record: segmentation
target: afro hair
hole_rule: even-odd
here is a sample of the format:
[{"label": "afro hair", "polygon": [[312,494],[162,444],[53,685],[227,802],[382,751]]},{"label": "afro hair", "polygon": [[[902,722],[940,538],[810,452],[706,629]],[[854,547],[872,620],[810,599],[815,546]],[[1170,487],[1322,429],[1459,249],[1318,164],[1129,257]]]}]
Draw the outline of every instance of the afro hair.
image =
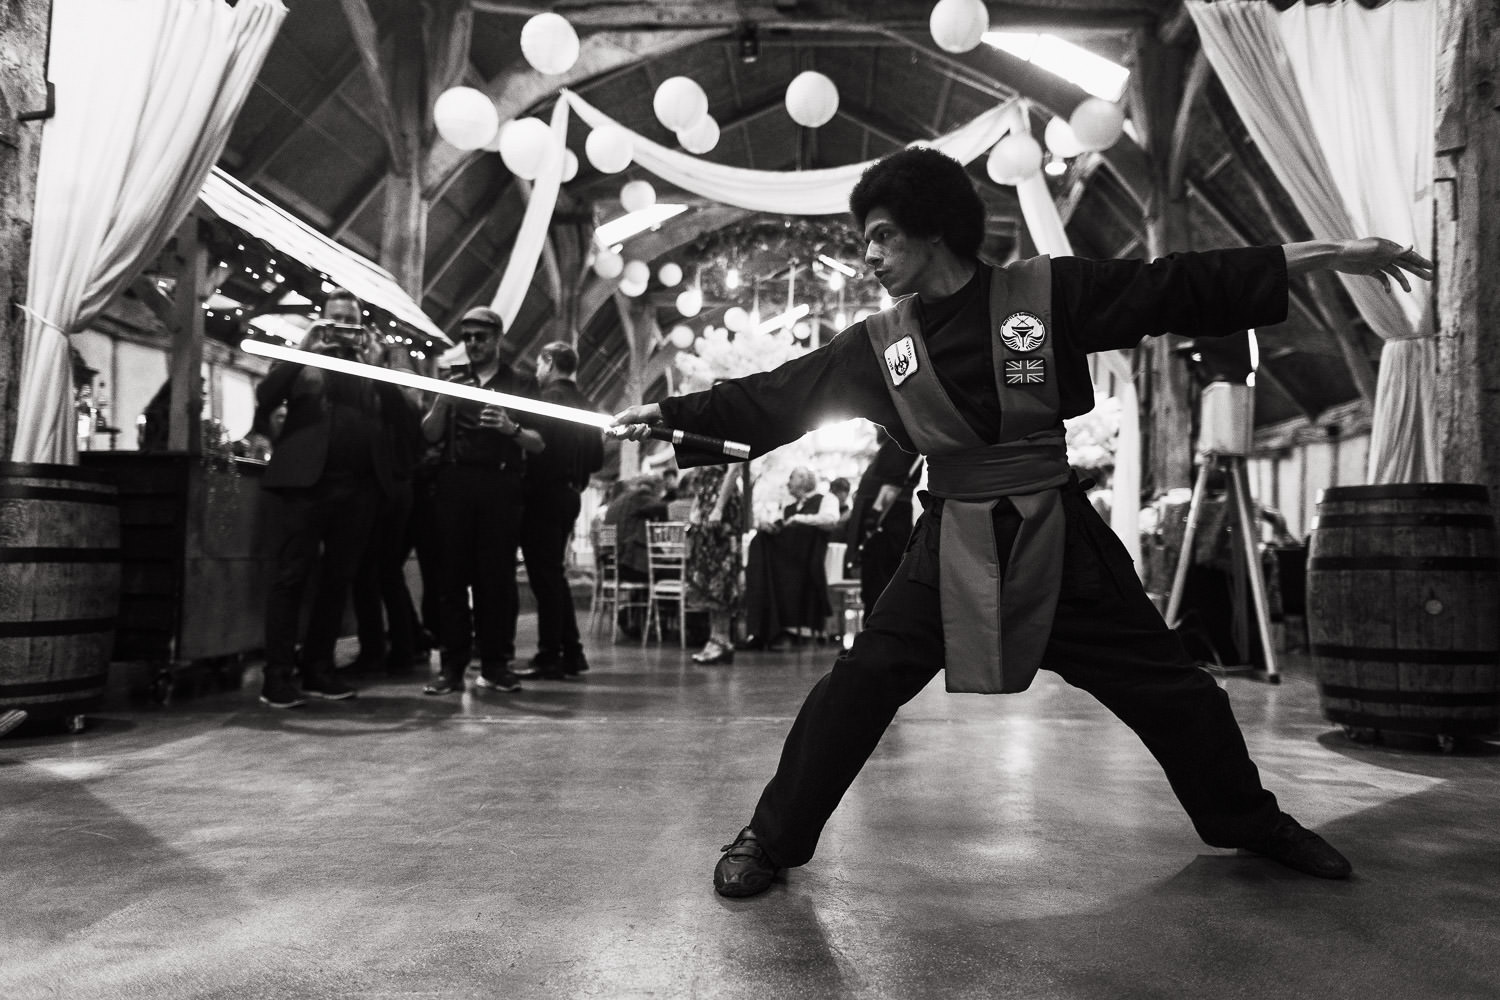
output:
[{"label": "afro hair", "polygon": [[887,210],[902,229],[919,237],[939,236],[952,252],[966,259],[976,259],[984,236],[985,207],[961,163],[931,147],[915,147],[902,150],[880,159],[865,170],[850,196],[850,209],[857,227],[862,230],[871,211],[878,207]]}]

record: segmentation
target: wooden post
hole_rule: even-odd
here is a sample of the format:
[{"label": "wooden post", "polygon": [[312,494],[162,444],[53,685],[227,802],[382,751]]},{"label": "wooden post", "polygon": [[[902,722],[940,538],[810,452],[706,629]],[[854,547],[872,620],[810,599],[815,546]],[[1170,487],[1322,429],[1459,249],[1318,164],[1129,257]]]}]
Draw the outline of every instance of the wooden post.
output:
[{"label": "wooden post", "polygon": [[[1153,34],[1143,31],[1137,33],[1131,79],[1131,116],[1141,143],[1148,155],[1152,186],[1145,222],[1148,253],[1152,258],[1191,248],[1187,204],[1180,189],[1173,192],[1173,144],[1191,141],[1186,115],[1182,124],[1178,122],[1189,63],[1182,48],[1164,43]],[[1173,351],[1182,341],[1174,335],[1149,339],[1137,349],[1145,382],[1142,461],[1142,496],[1159,496],[1172,489],[1190,486],[1192,466],[1192,405],[1189,374],[1184,360]]]},{"label": "wooden post", "polygon": [[196,455],[202,454],[201,414],[203,389],[202,376],[205,331],[202,304],[206,280],[207,252],[199,218],[191,213],[178,228],[176,248],[178,276],[174,297],[174,322],[170,369],[169,450]]},{"label": "wooden post", "polygon": [[44,77],[51,0],[21,0],[0,7],[0,458],[9,459],[13,447],[26,316],[12,303],[27,303],[32,221],[41,144],[42,121],[18,122],[15,116],[45,108],[49,92]]},{"label": "wooden post", "polygon": [[1439,341],[1439,427],[1445,481],[1488,484],[1493,502],[1500,501],[1500,329],[1494,320],[1500,313],[1500,221],[1493,208],[1500,200],[1500,43],[1500,7],[1477,0],[1440,0],[1438,19],[1440,37],[1436,140],[1435,229],[1434,251],[1438,272],[1435,292]]}]

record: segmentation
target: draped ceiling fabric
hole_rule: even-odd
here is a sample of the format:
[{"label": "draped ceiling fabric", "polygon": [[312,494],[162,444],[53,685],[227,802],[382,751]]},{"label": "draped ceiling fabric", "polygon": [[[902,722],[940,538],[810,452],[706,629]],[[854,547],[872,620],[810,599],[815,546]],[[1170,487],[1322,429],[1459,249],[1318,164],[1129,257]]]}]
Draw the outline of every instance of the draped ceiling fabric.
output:
[{"label": "draped ceiling fabric", "polygon": [[[1139,510],[1141,470],[1141,447],[1139,423],[1139,401],[1135,389],[1129,351],[1113,351],[1098,355],[1101,365],[1115,376],[1117,399],[1120,405],[1120,423],[1116,441],[1112,479],[1111,527],[1127,548],[1139,572],[1140,566]],[[1073,251],[1062,220],[1042,172],[1037,172],[1016,186],[1023,219],[1038,251],[1053,256],[1073,256]],[[1029,131],[1025,107],[1017,105],[1009,117],[1010,126],[1018,131]]]},{"label": "draped ceiling fabric", "polygon": [[[1259,0],[1186,1],[1207,55],[1253,137],[1315,236],[1321,238],[1381,235],[1432,256],[1432,143],[1436,81],[1435,4],[1432,0],[1399,0],[1371,9],[1354,3],[1298,4],[1281,13]],[[1363,318],[1383,340],[1367,479],[1373,483],[1437,481],[1442,478],[1435,415],[1437,370],[1431,283],[1414,280],[1412,293],[1386,293],[1373,278],[1340,274],[1340,278]]]},{"label": "draped ceiling fabric", "polygon": [[29,270],[29,294],[13,460],[24,462],[70,463],[77,462],[67,333],[84,328],[142,265],[156,255],[189,212],[258,73],[286,11],[279,0],[241,0],[235,8],[217,0],[54,0],[49,76],[56,88],[58,113],[44,124]]}]

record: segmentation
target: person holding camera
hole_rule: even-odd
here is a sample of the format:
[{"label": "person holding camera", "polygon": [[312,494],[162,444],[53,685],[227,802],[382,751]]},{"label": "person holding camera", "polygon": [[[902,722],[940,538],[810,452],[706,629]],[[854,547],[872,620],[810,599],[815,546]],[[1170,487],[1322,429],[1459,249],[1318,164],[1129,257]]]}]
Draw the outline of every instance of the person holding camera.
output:
[{"label": "person holding camera", "polygon": [[[423,419],[422,429],[427,442],[441,445],[441,459],[436,478],[435,503],[442,579],[440,628],[441,656],[439,673],[423,690],[429,696],[463,692],[465,672],[476,644],[481,662],[480,688],[509,692],[521,690],[519,678],[511,671],[519,603],[516,569],[523,505],[522,477],[526,454],[541,452],[545,446],[541,434],[518,423],[504,408],[437,395]],[[449,380],[506,393],[536,397],[536,383],[500,359],[504,322],[495,310],[476,306],[461,319],[460,336],[468,356],[468,367],[455,369]]]},{"label": "person holding camera", "polygon": [[[381,415],[404,404],[395,386],[288,362],[274,364],[257,389],[258,420],[285,404],[286,417],[262,479],[274,539],[272,580],[266,610],[265,670],[261,701],[274,708],[290,708],[304,703],[303,694],[340,701],[356,692],[335,675],[333,657],[346,602],[381,501],[394,487]],[[378,349],[373,333],[363,326],[361,302],[341,287],[328,294],[322,317],[308,329],[300,348],[309,352],[368,362]],[[299,691],[297,642],[305,586],[316,570],[318,580],[301,639]]]}]

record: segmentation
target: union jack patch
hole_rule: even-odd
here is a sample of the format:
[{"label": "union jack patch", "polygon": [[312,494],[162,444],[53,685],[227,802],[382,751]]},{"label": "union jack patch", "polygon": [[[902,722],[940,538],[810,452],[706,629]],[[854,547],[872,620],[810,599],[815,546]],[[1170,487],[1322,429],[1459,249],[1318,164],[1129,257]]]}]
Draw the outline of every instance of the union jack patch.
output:
[{"label": "union jack patch", "polygon": [[1045,359],[1037,359],[1008,360],[1004,361],[1004,376],[1006,384],[1039,384],[1045,382]]}]

